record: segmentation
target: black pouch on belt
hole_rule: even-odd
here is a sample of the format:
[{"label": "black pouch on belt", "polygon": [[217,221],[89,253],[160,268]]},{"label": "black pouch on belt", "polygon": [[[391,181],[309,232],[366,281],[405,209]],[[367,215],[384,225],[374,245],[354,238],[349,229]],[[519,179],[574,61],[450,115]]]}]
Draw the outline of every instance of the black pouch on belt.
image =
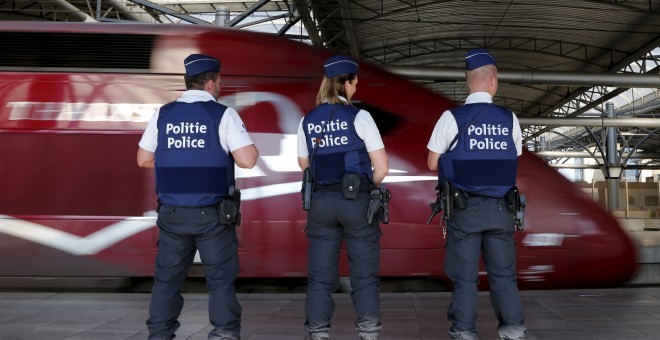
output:
[{"label": "black pouch on belt", "polygon": [[343,197],[348,200],[355,200],[360,192],[361,177],[362,176],[358,173],[347,172],[342,177],[342,189]]},{"label": "black pouch on belt", "polygon": [[230,225],[239,226],[241,222],[240,205],[241,201],[241,197],[240,190],[231,185],[228,195],[223,196],[223,200],[219,207],[218,211],[219,219],[220,223],[224,225]]},{"label": "black pouch on belt", "polygon": [[508,211],[514,214],[518,211],[519,192],[516,186],[513,186],[507,193],[505,197],[506,197],[507,207]]}]

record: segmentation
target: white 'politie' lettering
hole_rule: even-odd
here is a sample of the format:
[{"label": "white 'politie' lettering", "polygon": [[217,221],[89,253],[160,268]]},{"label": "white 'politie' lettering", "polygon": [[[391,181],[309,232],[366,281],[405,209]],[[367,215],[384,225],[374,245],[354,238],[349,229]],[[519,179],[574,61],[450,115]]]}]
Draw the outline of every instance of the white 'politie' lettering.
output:
[{"label": "white 'politie' lettering", "polygon": [[474,138],[476,137],[469,138],[469,149],[472,150],[476,149],[481,150],[508,150],[508,145],[507,141],[499,141],[487,136],[509,136],[509,129],[506,127],[502,127],[499,123],[498,125],[486,123],[480,125],[469,125],[467,132],[468,136],[485,136],[482,138]]},{"label": "white 'politie' lettering", "polygon": [[[307,134],[317,133],[315,134],[347,130],[349,129],[347,121],[336,120],[327,122],[323,121],[319,124],[309,123],[307,125]],[[335,136],[330,133],[328,134],[324,134],[321,138],[311,137],[311,143],[313,147],[320,146],[318,147],[349,145],[348,136]]]},{"label": "white 'politie' lettering", "polygon": [[167,148],[169,149],[176,148],[174,149],[205,148],[205,140],[202,138],[193,138],[187,134],[206,134],[208,130],[207,126],[198,122],[181,122],[178,124],[166,123],[166,130],[165,134],[168,135],[172,134],[177,136],[167,138]]}]

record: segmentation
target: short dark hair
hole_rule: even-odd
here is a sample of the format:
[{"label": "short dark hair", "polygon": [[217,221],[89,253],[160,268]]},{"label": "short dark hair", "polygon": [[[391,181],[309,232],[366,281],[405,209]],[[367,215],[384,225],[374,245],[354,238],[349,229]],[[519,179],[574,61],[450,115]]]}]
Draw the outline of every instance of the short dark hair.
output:
[{"label": "short dark hair", "polygon": [[219,72],[213,71],[207,71],[194,76],[184,76],[185,85],[187,90],[203,90],[204,85],[210,80],[216,80],[219,76]]}]

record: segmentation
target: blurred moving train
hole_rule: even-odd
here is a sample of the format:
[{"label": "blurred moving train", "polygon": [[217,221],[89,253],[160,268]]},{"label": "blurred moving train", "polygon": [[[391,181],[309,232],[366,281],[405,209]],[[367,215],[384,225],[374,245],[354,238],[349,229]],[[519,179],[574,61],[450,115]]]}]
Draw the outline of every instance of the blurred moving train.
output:
[{"label": "blurred moving train", "polygon": [[[296,161],[296,132],[298,121],[313,105],[322,74],[321,63],[331,52],[275,36],[237,30],[178,25],[159,25],[1,22],[0,31],[0,171],[0,278],[147,277],[153,275],[157,236],[154,211],[156,205],[153,170],[137,168],[135,158],[138,141],[149,118],[162,104],[177,99],[184,90],[182,60],[191,53],[211,54],[222,60],[222,87],[220,101],[238,110],[261,153],[255,169],[237,172],[243,195],[243,222],[239,229],[240,278],[306,277],[307,240],[303,231],[306,215],[301,208],[300,187],[301,174]],[[438,116],[454,103],[420,86],[367,63],[362,63],[356,105],[370,111],[380,129],[390,158],[390,175],[385,179],[392,193],[390,224],[383,225],[381,272],[382,277],[435,277],[443,279],[444,242],[437,216],[431,226],[427,224],[437,174],[426,170],[427,142]],[[614,219],[571,183],[531,153],[524,152],[519,161],[518,186],[528,199],[524,231],[517,233],[519,286],[523,289],[599,287],[623,284],[633,275],[635,264],[634,246]],[[347,275],[346,262],[342,262],[341,275]]]}]

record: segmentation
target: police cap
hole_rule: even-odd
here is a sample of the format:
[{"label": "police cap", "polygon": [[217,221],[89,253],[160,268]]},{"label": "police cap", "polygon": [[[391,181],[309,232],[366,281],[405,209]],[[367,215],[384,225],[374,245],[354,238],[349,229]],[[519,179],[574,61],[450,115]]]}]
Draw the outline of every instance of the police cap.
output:
[{"label": "police cap", "polygon": [[466,62],[466,70],[469,71],[488,65],[493,65],[497,67],[494,57],[485,49],[481,48],[482,49],[473,49],[468,51],[465,58]]},{"label": "police cap", "polygon": [[326,77],[330,78],[345,74],[355,74],[357,75],[359,67],[357,61],[347,56],[340,55],[336,55],[327,59],[324,63],[324,71]]},{"label": "police cap", "polygon": [[201,54],[192,54],[184,59],[184,64],[186,71],[186,76],[191,77],[208,71],[212,71],[219,72],[221,64],[219,60],[213,57],[207,55]]}]

